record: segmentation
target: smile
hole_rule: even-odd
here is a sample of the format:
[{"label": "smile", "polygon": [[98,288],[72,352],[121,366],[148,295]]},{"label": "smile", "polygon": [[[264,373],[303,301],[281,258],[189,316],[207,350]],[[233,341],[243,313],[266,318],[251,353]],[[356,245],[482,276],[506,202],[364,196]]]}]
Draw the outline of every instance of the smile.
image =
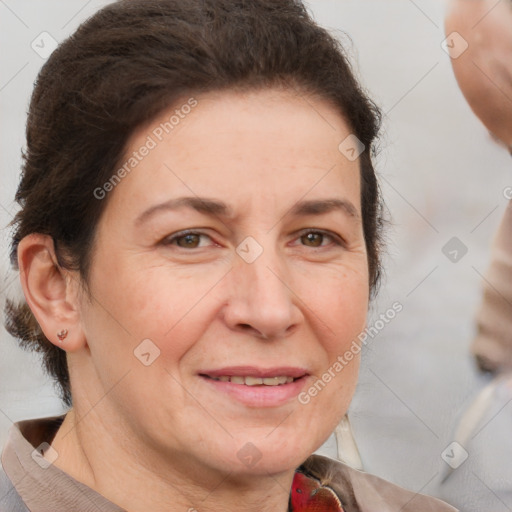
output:
[{"label": "smile", "polygon": [[218,381],[227,382],[231,382],[231,383],[249,386],[257,386],[261,385],[268,386],[277,386],[293,382],[295,380],[292,376],[287,376],[265,377],[265,378],[250,376],[222,376],[214,377],[206,375],[209,378]]},{"label": "smile", "polygon": [[223,396],[249,407],[276,407],[281,406],[295,399],[306,385],[310,375],[301,369],[282,368],[278,371],[270,370],[256,370],[246,367],[241,372],[241,367],[233,368],[214,371],[200,372],[199,376],[217,396]]}]

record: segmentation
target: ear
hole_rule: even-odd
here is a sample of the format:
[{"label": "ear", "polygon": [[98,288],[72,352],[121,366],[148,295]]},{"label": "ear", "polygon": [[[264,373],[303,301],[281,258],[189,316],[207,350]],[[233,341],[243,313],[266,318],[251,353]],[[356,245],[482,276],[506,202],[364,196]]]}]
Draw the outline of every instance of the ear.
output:
[{"label": "ear", "polygon": [[48,340],[60,348],[68,352],[74,352],[86,346],[86,341],[81,324],[79,304],[79,279],[69,271],[61,268],[57,261],[53,240],[51,236],[34,233],[23,238],[18,245],[18,263],[20,271],[20,280],[27,303]]}]

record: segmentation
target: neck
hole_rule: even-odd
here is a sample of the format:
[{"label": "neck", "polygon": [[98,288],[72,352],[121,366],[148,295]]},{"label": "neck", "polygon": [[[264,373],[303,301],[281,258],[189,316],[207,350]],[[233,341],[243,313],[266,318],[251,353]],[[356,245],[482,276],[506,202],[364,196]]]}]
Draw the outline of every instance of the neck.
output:
[{"label": "neck", "polygon": [[182,510],[192,512],[242,511],[251,512],[287,512],[289,495],[294,474],[294,469],[281,474],[251,475],[240,476],[231,472],[222,472],[192,459],[183,453],[164,454],[145,445],[132,434],[113,422],[106,422],[94,408],[84,415],[80,415],[73,408],[66,416],[52,443],[59,455],[54,464],[74,478],[88,486],[119,506],[130,512]]}]

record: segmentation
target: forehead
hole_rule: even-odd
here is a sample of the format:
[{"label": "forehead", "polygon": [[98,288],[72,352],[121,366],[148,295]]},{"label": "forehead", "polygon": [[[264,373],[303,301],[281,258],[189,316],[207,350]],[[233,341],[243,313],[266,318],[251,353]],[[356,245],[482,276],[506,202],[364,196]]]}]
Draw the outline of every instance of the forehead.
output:
[{"label": "forehead", "polygon": [[[167,200],[174,196],[222,196],[230,203],[238,201],[247,204],[258,194],[269,206],[287,196],[296,200],[307,194],[332,192],[336,189],[351,196],[359,210],[359,160],[350,161],[340,151],[339,146],[351,133],[348,125],[339,113],[328,103],[317,98],[307,97],[288,90],[262,90],[250,92],[218,92],[184,98],[136,131],[130,140],[123,160],[136,164],[115,190],[116,201],[129,202],[157,202]],[[142,152],[146,155],[142,158],[137,154]]]}]

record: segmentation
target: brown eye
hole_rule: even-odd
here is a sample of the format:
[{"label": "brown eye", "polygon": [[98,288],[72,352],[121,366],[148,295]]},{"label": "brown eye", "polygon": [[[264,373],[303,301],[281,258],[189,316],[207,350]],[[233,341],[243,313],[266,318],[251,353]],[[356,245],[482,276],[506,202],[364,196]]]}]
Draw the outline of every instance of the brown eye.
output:
[{"label": "brown eye", "polygon": [[305,245],[307,245],[311,247],[320,247],[322,244],[323,238],[326,236],[322,233],[316,232],[311,232],[301,236],[301,238],[305,243]]},{"label": "brown eye", "polygon": [[183,232],[170,236],[163,240],[163,244],[167,246],[171,245],[186,249],[194,249],[208,246],[205,244],[201,245],[201,240],[203,236],[206,239],[211,239],[208,235],[198,232]]},{"label": "brown eye", "polygon": [[200,241],[200,236],[202,235],[194,234],[189,234],[182,236],[175,239],[177,241],[177,245],[184,248],[196,248],[198,245]]},{"label": "brown eye", "polygon": [[314,248],[318,248],[327,246],[330,244],[323,244],[324,240],[327,239],[334,243],[336,245],[342,245],[333,235],[320,231],[312,231],[310,230],[301,235],[300,239],[305,246]]}]

